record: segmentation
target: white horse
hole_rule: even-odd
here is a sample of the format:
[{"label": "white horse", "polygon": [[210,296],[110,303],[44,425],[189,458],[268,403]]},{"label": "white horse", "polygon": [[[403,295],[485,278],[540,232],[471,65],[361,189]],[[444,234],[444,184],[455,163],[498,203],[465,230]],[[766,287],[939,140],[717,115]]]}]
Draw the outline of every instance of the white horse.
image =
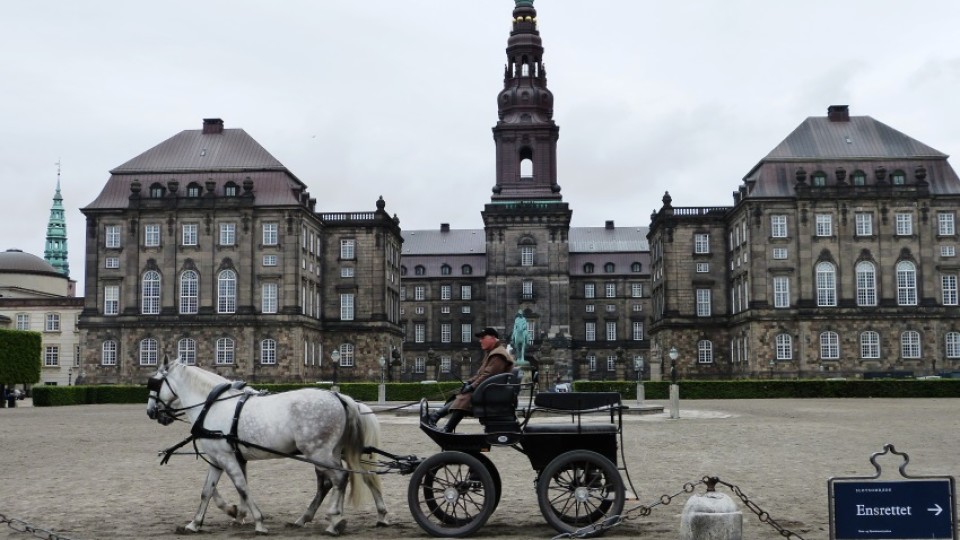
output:
[{"label": "white horse", "polygon": [[[344,395],[317,389],[305,389],[261,396],[249,389],[228,388],[205,407],[214,388],[231,382],[221,376],[180,362],[179,358],[172,363],[165,362],[149,381],[148,416],[164,425],[171,424],[175,417],[185,415],[194,426],[197,446],[211,465],[202,492],[200,506],[192,521],[181,529],[186,532],[199,532],[210,498],[222,510],[241,523],[247,512],[255,522],[256,534],[267,534],[261,511],[249,493],[246,478],[246,461],[268,459],[300,454],[315,465],[317,480],[317,493],[307,509],[293,525],[301,527],[312,520],[328,491],[332,489],[334,495],[328,513],[330,524],[325,532],[335,535],[343,533],[347,521],[342,517],[346,484],[351,484],[350,502],[358,504],[366,493],[358,488],[361,481],[373,495],[378,513],[377,526],[388,525],[379,477],[369,472],[373,467],[360,460],[364,447],[376,447],[379,443],[379,423],[368,407]],[[227,504],[217,491],[216,486],[223,471],[231,479],[240,496],[240,508]],[[241,398],[245,400],[239,416],[235,418]],[[236,437],[217,437],[217,433]],[[202,426],[194,424],[202,417]]]}]

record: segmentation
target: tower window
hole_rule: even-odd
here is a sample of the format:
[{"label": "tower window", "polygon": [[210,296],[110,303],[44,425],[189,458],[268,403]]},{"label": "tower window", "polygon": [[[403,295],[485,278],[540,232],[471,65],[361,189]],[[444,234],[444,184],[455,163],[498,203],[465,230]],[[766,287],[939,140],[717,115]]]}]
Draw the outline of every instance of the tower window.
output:
[{"label": "tower window", "polygon": [[521,179],[529,179],[534,177],[534,170],[532,156],[533,158],[533,151],[529,148],[523,148],[520,152],[520,175]]}]

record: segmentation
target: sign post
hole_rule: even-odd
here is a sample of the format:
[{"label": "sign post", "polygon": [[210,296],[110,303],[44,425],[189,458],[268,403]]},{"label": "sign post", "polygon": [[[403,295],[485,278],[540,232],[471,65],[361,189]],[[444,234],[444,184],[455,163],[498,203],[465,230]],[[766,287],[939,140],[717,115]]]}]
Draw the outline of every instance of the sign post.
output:
[{"label": "sign post", "polygon": [[[955,511],[955,479],[949,476],[911,477],[904,472],[910,458],[904,453],[897,452],[892,444],[886,444],[884,452],[874,453],[870,460],[878,473],[873,477],[831,478],[828,482],[830,509],[831,540],[910,540],[929,539],[958,540]],[[875,458],[888,452],[903,456],[904,462],[899,469],[902,479],[892,480],[880,480],[881,470]]]}]

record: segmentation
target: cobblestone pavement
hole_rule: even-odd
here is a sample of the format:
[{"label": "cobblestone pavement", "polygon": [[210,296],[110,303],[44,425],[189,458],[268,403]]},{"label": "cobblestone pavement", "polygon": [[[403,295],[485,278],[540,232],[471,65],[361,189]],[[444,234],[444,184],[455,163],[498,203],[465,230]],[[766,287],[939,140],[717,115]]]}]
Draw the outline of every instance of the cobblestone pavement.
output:
[{"label": "cobblestone pavement", "polygon": [[[910,456],[909,475],[959,475],[960,401],[947,399],[848,399],[782,400],[682,401],[680,419],[670,420],[666,414],[625,417],[625,458],[642,504],[654,504],[662,495],[680,492],[684,484],[709,475],[738,486],[776,521],[808,540],[829,538],[827,480],[834,476],[872,476],[869,457],[889,443]],[[17,518],[67,538],[179,538],[176,528],[187,523],[196,509],[206,464],[191,457],[178,456],[161,468],[156,451],[180,441],[189,430],[184,423],[165,428],[147,419],[144,405],[96,405],[73,407],[0,409],[0,426],[3,436],[0,448],[0,515]],[[315,491],[311,466],[282,459],[250,464],[251,492],[265,512],[272,536],[283,538],[313,538],[323,530],[322,520],[298,530],[284,527],[300,515]],[[524,455],[507,448],[497,448],[490,454],[504,481],[501,504],[477,538],[551,538],[554,534],[540,515],[533,490],[534,475]],[[394,527],[376,530],[372,506],[348,511],[347,538],[426,538],[410,517],[406,502],[407,476],[393,475],[384,479]],[[646,517],[639,517],[608,533],[607,538],[677,539],[685,494]],[[427,457],[438,450],[419,430],[415,416],[381,415],[384,449]],[[235,526],[216,508],[209,509],[202,539],[253,538],[253,525]],[[744,515],[744,538],[760,539],[780,537],[770,526],[762,523],[741,504]],[[901,459],[890,456],[880,460],[885,475],[896,475]],[[0,538],[32,538],[0,525]],[[230,501],[237,499],[226,478],[220,489]],[[465,420],[468,429],[476,429],[475,421]],[[627,509],[639,503],[628,500]]]}]

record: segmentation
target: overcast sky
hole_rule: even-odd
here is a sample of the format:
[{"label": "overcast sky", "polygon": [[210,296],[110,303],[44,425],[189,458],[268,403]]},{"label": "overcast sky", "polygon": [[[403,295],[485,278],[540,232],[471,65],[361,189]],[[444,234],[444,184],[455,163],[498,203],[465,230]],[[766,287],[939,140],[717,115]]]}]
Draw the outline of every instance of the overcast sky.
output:
[{"label": "overcast sky", "polygon": [[[455,228],[482,228],[481,211],[495,182],[492,127],[495,123],[513,0],[225,1],[34,0],[6,3],[0,25],[0,185],[3,203],[0,249],[18,248],[41,256],[59,159],[69,238],[71,277],[83,284],[84,218],[79,209],[93,201],[113,168],[185,129],[200,129],[203,117],[222,117],[227,128],[243,128],[308,185],[321,211],[372,210],[380,195],[405,229],[437,228],[445,221]],[[549,86],[555,97],[555,120],[559,125],[558,174],[564,200],[572,205],[574,226],[600,226],[610,218],[620,226],[646,226],[666,189],[677,206],[729,205],[743,175],[808,116],[823,116],[830,104],[850,104],[852,115],[869,115],[947,154],[960,153],[960,3],[954,0],[754,1],[536,0]]]}]

